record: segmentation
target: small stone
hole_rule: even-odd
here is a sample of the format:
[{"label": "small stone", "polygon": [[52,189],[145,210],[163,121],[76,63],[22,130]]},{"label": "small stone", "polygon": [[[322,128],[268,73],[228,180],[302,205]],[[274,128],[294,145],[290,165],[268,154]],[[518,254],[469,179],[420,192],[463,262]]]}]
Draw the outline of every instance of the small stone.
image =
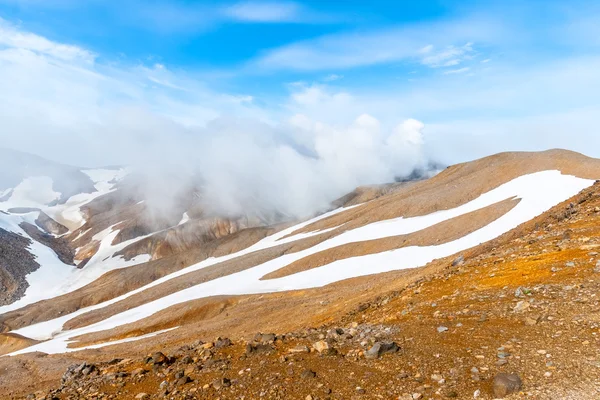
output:
[{"label": "small stone", "polygon": [[288,351],[288,352],[293,354],[298,353],[310,353],[310,349],[307,346],[303,345],[299,345],[289,350]]},{"label": "small stone", "polygon": [[150,398],[150,395],[146,393],[140,393],[135,396],[135,399],[142,400],[146,400]]},{"label": "small stone", "polygon": [[301,378],[306,379],[315,378],[316,376],[316,372],[313,371],[308,369],[304,371],[303,371],[301,375]]},{"label": "small stone", "polygon": [[330,348],[329,344],[325,341],[321,340],[313,344],[313,347],[317,352],[322,353],[329,350]]},{"label": "small stone", "polygon": [[167,362],[167,357],[161,352],[155,352],[151,357],[152,363],[158,365],[163,364]]},{"label": "small stone", "polygon": [[231,386],[231,381],[227,378],[221,378],[223,379],[218,379],[214,381],[213,381],[212,385],[215,390],[220,390],[221,388],[225,388]]},{"label": "small stone", "polygon": [[214,343],[215,348],[222,348],[227,347],[232,345],[232,343],[230,339],[228,338],[220,338],[220,337],[215,341],[215,345]]},{"label": "small stone", "polygon": [[415,400],[419,400],[424,397],[423,396],[421,393],[413,393],[412,395],[412,399]]},{"label": "small stone", "polygon": [[526,301],[519,301],[515,306],[513,309],[514,312],[520,313],[525,311],[529,309],[530,307],[530,303]]},{"label": "small stone", "polygon": [[521,378],[516,374],[500,373],[495,376],[493,383],[493,393],[496,398],[503,398],[506,396],[519,391],[521,389],[522,383]]},{"label": "small stone", "polygon": [[525,325],[530,326],[536,325],[538,323],[537,319],[532,318],[528,317],[527,317],[524,319]]},{"label": "small stone", "polygon": [[178,386],[182,386],[192,381],[191,380],[188,376],[183,375],[185,376],[183,376],[177,380],[176,385]]},{"label": "small stone", "polygon": [[464,257],[465,256],[461,255],[455,259],[454,260],[452,263],[452,266],[459,266],[463,264],[464,264]]},{"label": "small stone", "polygon": [[143,368],[137,368],[131,372],[131,376],[134,377],[148,373],[146,372],[148,371]]},{"label": "small stone", "polygon": [[257,343],[265,344],[269,344],[273,343],[276,339],[276,335],[272,333],[267,334],[259,333],[255,335],[254,340]]},{"label": "small stone", "polygon": [[379,358],[382,354],[393,353],[398,352],[400,348],[395,342],[386,342],[388,343],[380,342],[376,342],[365,354],[365,358],[370,359],[374,359]]},{"label": "small stone", "polygon": [[437,332],[440,333],[442,333],[448,331],[448,328],[444,326],[440,326],[437,328]]}]

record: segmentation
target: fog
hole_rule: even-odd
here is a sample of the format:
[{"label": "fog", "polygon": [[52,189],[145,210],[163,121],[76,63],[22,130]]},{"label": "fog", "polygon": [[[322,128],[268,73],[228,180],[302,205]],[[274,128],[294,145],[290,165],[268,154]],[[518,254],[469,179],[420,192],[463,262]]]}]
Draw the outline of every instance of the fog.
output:
[{"label": "fog", "polygon": [[273,125],[246,118],[220,117],[208,122],[205,127],[185,127],[152,115],[138,118],[134,128],[117,117],[108,127],[119,146],[111,150],[98,144],[98,150],[111,152],[113,156],[120,154],[142,184],[143,196],[155,211],[167,210],[177,198],[194,188],[203,208],[207,213],[224,216],[252,215],[267,220],[303,218],[330,207],[332,201],[361,185],[387,183],[411,175],[415,169],[426,170],[430,162],[423,153],[425,127],[420,121],[407,120],[390,129],[384,129],[375,117],[364,114],[345,126],[333,126],[313,121],[302,115],[296,115],[283,123]]}]

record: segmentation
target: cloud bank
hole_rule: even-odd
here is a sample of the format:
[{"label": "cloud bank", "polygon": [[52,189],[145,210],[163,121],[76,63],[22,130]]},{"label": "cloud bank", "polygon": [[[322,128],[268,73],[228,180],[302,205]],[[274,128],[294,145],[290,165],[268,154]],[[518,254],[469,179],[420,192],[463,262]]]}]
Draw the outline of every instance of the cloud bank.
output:
[{"label": "cloud bank", "polygon": [[251,96],[219,93],[206,88],[197,80],[183,74],[176,74],[161,65],[120,67],[99,63],[95,54],[79,47],[56,43],[39,36],[22,32],[13,25],[0,21],[0,118],[5,133],[2,145],[38,154],[63,163],[87,166],[126,164],[144,176],[146,194],[157,198],[154,203],[164,208],[180,193],[192,186],[201,188],[203,203],[208,212],[223,215],[254,214],[268,219],[275,215],[291,218],[301,218],[328,207],[331,201],[361,185],[390,182],[428,164],[423,152],[424,126],[420,121],[409,119],[390,126],[384,125],[373,116],[358,112],[340,122],[326,122],[303,112],[330,98],[343,101],[344,95],[328,95],[323,88],[298,87],[281,113],[270,113],[255,105]]}]

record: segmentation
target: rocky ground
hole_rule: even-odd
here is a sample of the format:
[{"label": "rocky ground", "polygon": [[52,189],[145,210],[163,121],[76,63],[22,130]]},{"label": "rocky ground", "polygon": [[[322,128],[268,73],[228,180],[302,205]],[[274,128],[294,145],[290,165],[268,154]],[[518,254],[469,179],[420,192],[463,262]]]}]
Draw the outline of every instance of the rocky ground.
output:
[{"label": "rocky ground", "polygon": [[34,256],[30,254],[27,250],[31,243],[29,239],[0,228],[0,305],[9,304],[23,296],[28,284],[25,278],[26,275],[38,269],[39,265],[36,261]]},{"label": "rocky ground", "polygon": [[573,199],[496,240],[473,249],[447,262],[443,269],[355,306],[354,310],[339,316],[324,326],[299,328],[291,332],[261,333],[249,338],[226,338],[228,332],[222,332],[220,338],[190,337],[187,345],[126,359],[108,357],[103,361],[78,362],[67,368],[52,389],[27,395],[7,390],[4,398],[55,399],[429,399],[459,398],[598,399],[600,393],[600,183]]}]

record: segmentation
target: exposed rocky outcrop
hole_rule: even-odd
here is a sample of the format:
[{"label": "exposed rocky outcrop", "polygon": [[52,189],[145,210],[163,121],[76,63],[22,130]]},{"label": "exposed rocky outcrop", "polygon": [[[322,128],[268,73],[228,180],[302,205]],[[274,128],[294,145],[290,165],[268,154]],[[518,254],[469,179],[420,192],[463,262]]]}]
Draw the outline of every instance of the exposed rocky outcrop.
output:
[{"label": "exposed rocky outcrop", "polygon": [[133,243],[116,254],[121,255],[127,260],[141,254],[150,254],[152,259],[156,259],[180,252],[192,250],[208,243],[236,233],[244,229],[257,227],[259,224],[252,226],[250,221],[246,218],[240,218],[235,220],[219,218],[212,218],[208,219],[191,220],[184,224],[157,233]]},{"label": "exposed rocky outcrop", "polygon": [[58,236],[64,234],[68,232],[68,228],[57,222],[53,219],[43,212],[40,212],[38,217],[35,221],[36,225],[47,233]]},{"label": "exposed rocky outcrop", "polygon": [[23,296],[28,285],[26,279],[26,275],[38,269],[39,265],[36,261],[34,256],[28,251],[28,247],[31,243],[30,239],[24,237],[0,228],[0,305],[10,304]]}]

